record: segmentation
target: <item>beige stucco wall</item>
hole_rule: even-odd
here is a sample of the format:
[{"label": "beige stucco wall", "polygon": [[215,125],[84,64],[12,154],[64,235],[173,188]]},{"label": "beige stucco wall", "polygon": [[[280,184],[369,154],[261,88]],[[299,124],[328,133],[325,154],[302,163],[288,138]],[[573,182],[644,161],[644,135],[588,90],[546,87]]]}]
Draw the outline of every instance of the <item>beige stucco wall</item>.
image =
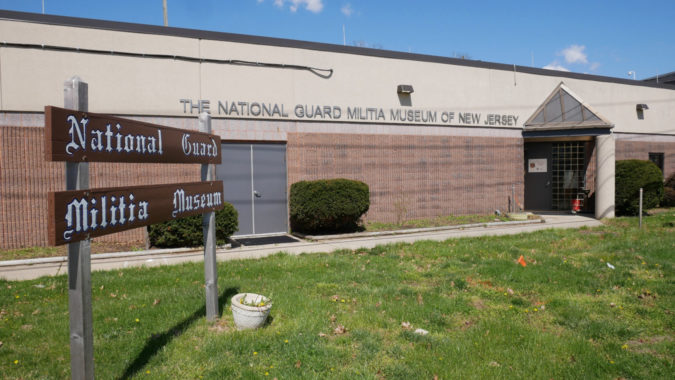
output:
[{"label": "beige stucco wall", "polygon": [[[89,84],[89,110],[95,112],[134,115],[185,116],[181,99],[208,100],[214,117],[225,117],[218,113],[218,101],[255,102],[282,105],[290,120],[308,120],[294,116],[295,105],[322,106],[339,106],[343,112],[340,121],[349,121],[346,116],[348,107],[372,107],[384,110],[387,119],[371,121],[390,123],[390,109],[408,109],[437,112],[437,124],[459,125],[457,112],[479,113],[484,127],[486,114],[504,114],[517,116],[517,124],[506,128],[519,128],[561,81],[590,106],[615,125],[615,132],[675,134],[675,90],[602,82],[398,59],[379,58],[359,55],[198,39],[0,20],[0,34],[7,43],[23,43],[130,52],[301,65],[334,69],[333,75],[326,79],[305,71],[287,69],[188,62],[180,61],[0,47],[0,110],[38,112],[46,105],[63,105],[62,85],[67,78],[77,75]],[[413,107],[401,106],[396,90],[398,84],[411,84],[415,90],[410,99]],[[642,120],[638,119],[634,106],[639,102],[650,105]],[[443,123],[439,115],[446,111],[455,112],[454,122]]]}]

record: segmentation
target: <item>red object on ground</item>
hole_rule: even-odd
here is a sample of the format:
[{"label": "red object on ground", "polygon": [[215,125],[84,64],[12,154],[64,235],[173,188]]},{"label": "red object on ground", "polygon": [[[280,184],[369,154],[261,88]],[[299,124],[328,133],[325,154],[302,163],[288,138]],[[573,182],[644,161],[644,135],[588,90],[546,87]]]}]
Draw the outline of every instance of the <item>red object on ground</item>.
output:
[{"label": "red object on ground", "polygon": [[582,203],[582,199],[572,199],[571,204],[572,202],[572,212],[576,213],[577,212],[581,210]]},{"label": "red object on ground", "polygon": [[524,267],[528,266],[527,265],[527,264],[522,254],[517,261],[520,264]]}]

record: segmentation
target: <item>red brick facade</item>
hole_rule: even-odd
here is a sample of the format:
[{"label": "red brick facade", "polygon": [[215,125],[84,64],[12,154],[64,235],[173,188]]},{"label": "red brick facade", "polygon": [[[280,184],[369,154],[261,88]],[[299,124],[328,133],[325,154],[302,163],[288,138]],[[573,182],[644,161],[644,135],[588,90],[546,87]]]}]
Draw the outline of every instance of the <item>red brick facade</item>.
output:
[{"label": "red brick facade", "polygon": [[289,133],[287,149],[288,181],[289,185],[297,181],[330,178],[346,178],[359,180],[369,184],[371,195],[371,206],[367,216],[368,220],[387,222],[455,214],[491,213],[498,209],[506,211],[512,185],[516,185],[516,196],[522,201],[523,187],[523,140],[518,138],[482,137],[423,136]]},{"label": "red brick facade", "polygon": [[626,160],[630,159],[649,160],[649,153],[664,153],[664,166],[663,170],[665,179],[675,171],[675,142],[669,142],[665,141],[661,142],[657,141],[632,141],[619,138],[616,142],[616,160]]},{"label": "red brick facade", "polygon": [[[46,162],[44,158],[44,128],[34,127],[0,127],[0,249],[8,249],[47,245],[47,193],[53,191],[61,191],[65,189],[64,162]],[[196,181],[200,181],[200,172],[199,165],[98,163],[90,163],[90,187],[114,187]],[[101,237],[94,239],[100,241],[118,241],[131,242],[144,240],[143,228],[139,228]]]},{"label": "red brick facade", "polygon": [[[342,133],[298,132],[287,131],[287,164],[288,186],[297,181],[327,178],[347,178],[361,180],[369,185],[371,193],[371,207],[365,219],[373,221],[393,222],[455,214],[491,213],[498,209],[506,212],[512,186],[515,185],[517,201],[523,203],[524,181],[523,163],[524,139],[516,137],[492,136],[488,133],[483,136],[438,136]],[[47,193],[64,189],[64,163],[44,161],[44,128],[3,126],[0,130],[0,249],[47,245]],[[109,187],[199,181],[199,165],[126,164],[118,163],[91,163],[90,168],[90,187]],[[675,142],[634,141],[617,136],[616,159],[648,159],[649,152],[663,152],[666,176],[675,171]],[[144,240],[143,228],[97,238],[96,240],[134,242]],[[587,185],[593,194],[595,182],[595,143],[586,143],[587,156]]]}]

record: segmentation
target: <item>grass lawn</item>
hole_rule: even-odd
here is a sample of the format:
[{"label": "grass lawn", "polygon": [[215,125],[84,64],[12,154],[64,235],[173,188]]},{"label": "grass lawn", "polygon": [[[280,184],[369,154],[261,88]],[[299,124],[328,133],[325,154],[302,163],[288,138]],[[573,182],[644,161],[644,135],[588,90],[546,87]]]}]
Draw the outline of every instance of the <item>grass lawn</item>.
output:
[{"label": "grass lawn", "polygon": [[507,216],[503,215],[498,216],[494,215],[483,215],[478,214],[474,215],[457,215],[441,216],[433,218],[407,220],[401,223],[365,222],[365,231],[371,232],[380,231],[385,231],[418,228],[439,227],[446,226],[452,226],[464,224],[481,223],[486,223],[498,221],[507,221],[511,220]]},{"label": "grass lawn", "polygon": [[[257,378],[419,379],[560,378],[644,379],[673,378],[675,351],[675,275],[675,211],[645,218],[645,227],[639,231],[636,218],[610,220],[605,227],[574,230],[550,230],[514,236],[473,238],[383,246],[372,249],[297,256],[279,255],[260,260],[219,263],[219,286],[224,317],[215,324],[204,321],[203,264],[97,272],[92,275],[96,378],[192,379]],[[67,279],[63,276],[22,282],[0,282],[0,378],[69,378]],[[259,292],[274,299],[269,326],[255,331],[235,331],[228,301],[238,291]],[[526,258],[526,268],[515,262],[521,254]],[[428,336],[414,333],[418,327],[429,331]]]}]

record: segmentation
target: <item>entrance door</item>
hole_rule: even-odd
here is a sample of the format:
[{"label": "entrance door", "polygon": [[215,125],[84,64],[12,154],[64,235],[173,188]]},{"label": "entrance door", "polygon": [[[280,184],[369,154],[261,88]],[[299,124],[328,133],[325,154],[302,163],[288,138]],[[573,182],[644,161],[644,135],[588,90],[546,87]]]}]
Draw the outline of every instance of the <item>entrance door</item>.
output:
[{"label": "entrance door", "polygon": [[287,199],[286,190],[286,146],[282,144],[255,144],[223,143],[222,148],[222,164],[216,166],[217,177],[223,180],[224,188],[224,199],[235,207],[239,215],[239,230],[234,236],[286,233],[288,229]]},{"label": "entrance door", "polygon": [[576,199],[579,194],[586,193],[586,180],[587,158],[585,155],[586,150],[584,141],[570,141],[568,142],[555,142],[552,146],[552,206],[554,210],[569,210],[573,199]]},{"label": "entrance door", "polygon": [[552,210],[552,143],[525,143],[525,196],[524,208],[528,210]]}]

